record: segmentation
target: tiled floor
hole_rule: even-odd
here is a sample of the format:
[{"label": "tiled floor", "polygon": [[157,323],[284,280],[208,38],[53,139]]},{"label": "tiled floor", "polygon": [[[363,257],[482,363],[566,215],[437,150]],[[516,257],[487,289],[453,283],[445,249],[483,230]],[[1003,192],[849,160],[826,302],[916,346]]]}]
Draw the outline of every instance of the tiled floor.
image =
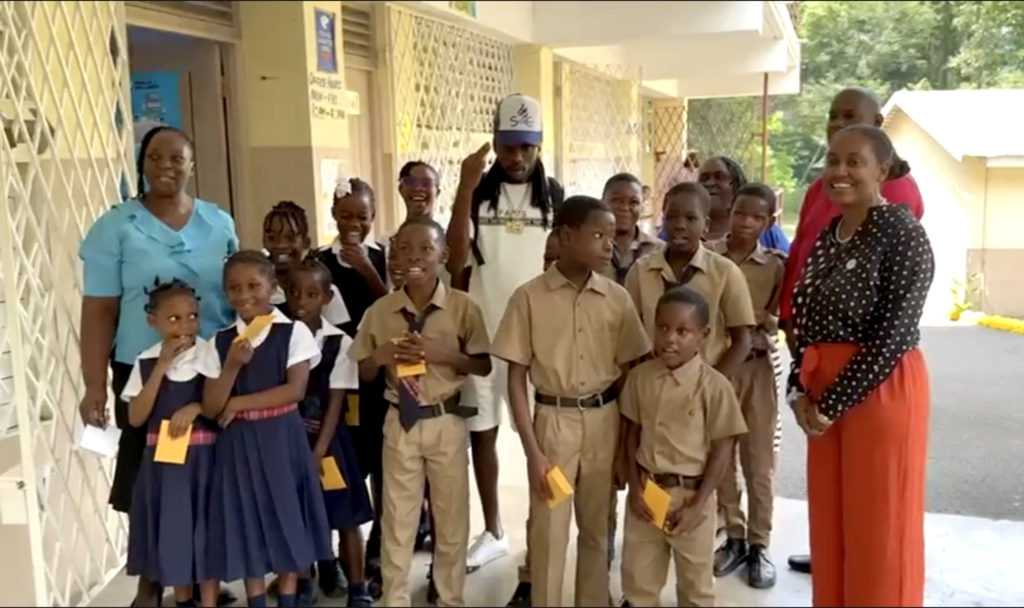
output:
[{"label": "tiled floor", "polygon": [[[926,521],[928,573],[926,603],[930,606],[1024,606],[1024,577],[1020,577],[1019,566],[1024,556],[1024,523],[949,515],[929,514]],[[521,561],[525,547],[524,521],[527,510],[526,475],[517,437],[504,428],[498,443],[503,465],[501,493],[504,520],[513,550],[512,554],[467,577],[465,603],[474,606],[503,606],[516,585],[516,568]],[[718,606],[810,606],[810,577],[790,572],[784,565],[787,554],[807,551],[806,502],[778,498],[776,502],[772,553],[779,567],[778,585],[769,591],[749,589],[736,575],[718,581]],[[122,575],[117,577],[93,602],[94,606],[127,606],[133,596],[135,580]],[[412,570],[415,604],[425,606],[427,555],[417,554]],[[663,605],[674,605],[674,577],[671,573],[662,597]],[[478,503],[474,495],[473,503],[472,532],[478,533],[482,526]],[[620,594],[619,565],[617,560],[612,569],[613,597]],[[566,576],[565,605],[572,605],[571,577]],[[344,605],[344,600],[329,600],[318,604],[325,606]],[[574,550],[571,546],[568,571],[573,570]],[[241,585],[235,584],[234,590],[242,596]]]}]

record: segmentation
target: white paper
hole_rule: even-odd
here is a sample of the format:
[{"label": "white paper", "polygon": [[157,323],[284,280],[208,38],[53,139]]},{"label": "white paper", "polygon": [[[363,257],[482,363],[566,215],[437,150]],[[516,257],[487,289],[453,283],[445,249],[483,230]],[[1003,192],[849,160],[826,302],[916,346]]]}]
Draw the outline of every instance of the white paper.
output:
[{"label": "white paper", "polygon": [[79,448],[91,451],[105,457],[114,457],[117,452],[121,430],[114,425],[109,425],[103,428],[90,425],[86,425],[79,441]]}]

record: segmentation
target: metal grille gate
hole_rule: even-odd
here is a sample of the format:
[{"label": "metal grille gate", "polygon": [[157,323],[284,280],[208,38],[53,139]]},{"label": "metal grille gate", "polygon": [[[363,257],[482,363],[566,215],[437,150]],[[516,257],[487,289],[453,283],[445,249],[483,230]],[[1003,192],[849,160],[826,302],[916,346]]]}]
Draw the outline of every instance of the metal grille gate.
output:
[{"label": "metal grille gate", "polygon": [[612,65],[592,66],[563,61],[557,64],[556,80],[558,88],[559,129],[556,136],[561,153],[560,172],[568,195],[579,194],[600,197],[605,181],[615,173],[628,172],[639,175],[641,146],[641,106],[639,93],[640,75],[637,70]]},{"label": "metal grille gate", "polygon": [[446,225],[456,189],[462,159],[477,145],[491,138],[494,109],[501,97],[514,91],[514,47],[497,39],[451,24],[395,7],[389,7],[388,14],[392,77],[398,166],[412,160],[425,160],[439,171],[442,187],[437,218]]},{"label": "metal grille gate", "polygon": [[[75,436],[81,428],[76,409],[81,393],[78,336],[81,285],[77,249],[84,231],[105,208],[121,199],[132,177],[132,144],[123,2],[20,2],[0,1],[0,116],[4,133],[0,140],[0,267],[4,314],[0,316],[0,352],[9,351],[10,377],[0,381],[14,404],[0,424],[0,444],[18,443],[15,461],[2,463],[3,479],[22,495],[26,507],[22,526],[2,526],[3,534],[27,534],[32,560],[22,560],[31,604],[68,606],[86,604],[121,567],[126,533],[124,520],[106,508],[111,464],[75,449]],[[18,560],[9,555],[4,563],[12,564]]]}]

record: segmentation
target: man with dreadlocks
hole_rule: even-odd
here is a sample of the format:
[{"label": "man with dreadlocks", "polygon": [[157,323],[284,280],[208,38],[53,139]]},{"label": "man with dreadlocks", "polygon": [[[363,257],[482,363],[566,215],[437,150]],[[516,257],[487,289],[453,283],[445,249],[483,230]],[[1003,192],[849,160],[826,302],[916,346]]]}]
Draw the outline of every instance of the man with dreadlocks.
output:
[{"label": "man with dreadlocks", "polygon": [[[537,100],[521,94],[513,94],[500,100],[495,111],[493,145],[497,161],[487,170],[487,160],[492,144],[486,144],[463,161],[458,189],[447,234],[447,242],[450,252],[448,267],[456,287],[468,290],[482,309],[486,325],[491,336],[496,331],[509,299],[516,288],[536,275],[535,261],[543,258],[547,236],[553,218],[564,197],[562,186],[547,176],[540,157],[542,140],[541,107]],[[492,373],[485,378],[473,377],[464,390],[464,402],[479,408],[479,414],[469,421],[473,445],[474,467],[485,517],[486,530],[473,542],[468,555],[468,569],[473,570],[508,553],[509,546],[500,522],[497,497],[498,465],[496,442],[506,403],[507,366],[495,358]],[[513,601],[530,601],[529,574],[524,571]]]}]

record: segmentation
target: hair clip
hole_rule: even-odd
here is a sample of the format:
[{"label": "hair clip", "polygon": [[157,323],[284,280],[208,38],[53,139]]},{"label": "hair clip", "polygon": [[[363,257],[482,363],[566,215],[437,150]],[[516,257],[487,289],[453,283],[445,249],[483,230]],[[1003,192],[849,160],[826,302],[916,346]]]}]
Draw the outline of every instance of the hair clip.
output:
[{"label": "hair clip", "polygon": [[343,172],[339,172],[336,182],[336,186],[334,192],[334,198],[340,198],[352,194],[352,186],[348,177]]}]

